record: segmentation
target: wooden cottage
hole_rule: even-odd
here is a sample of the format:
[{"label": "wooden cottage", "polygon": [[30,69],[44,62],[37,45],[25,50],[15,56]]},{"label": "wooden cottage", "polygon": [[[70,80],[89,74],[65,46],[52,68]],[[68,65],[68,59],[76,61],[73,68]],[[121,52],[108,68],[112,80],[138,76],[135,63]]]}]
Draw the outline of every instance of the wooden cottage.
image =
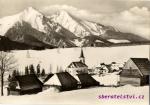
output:
[{"label": "wooden cottage", "polygon": [[35,94],[42,91],[43,83],[39,80],[35,74],[30,74],[32,75],[17,76],[16,75],[16,79],[19,85],[18,88],[14,89],[13,90],[8,88],[8,95],[18,95],[31,94]]},{"label": "wooden cottage", "polygon": [[72,76],[67,72],[62,72],[54,74],[50,79],[49,77],[49,81],[48,79],[44,84],[45,85],[49,85],[49,87],[54,87],[58,89],[58,91],[65,91],[70,90],[77,89],[78,83],[78,81]]},{"label": "wooden cottage", "polygon": [[125,67],[124,65],[122,72],[120,74],[120,83],[121,85],[130,84],[136,86],[148,85],[149,83],[150,66],[150,61],[146,58],[131,58],[125,63]]}]

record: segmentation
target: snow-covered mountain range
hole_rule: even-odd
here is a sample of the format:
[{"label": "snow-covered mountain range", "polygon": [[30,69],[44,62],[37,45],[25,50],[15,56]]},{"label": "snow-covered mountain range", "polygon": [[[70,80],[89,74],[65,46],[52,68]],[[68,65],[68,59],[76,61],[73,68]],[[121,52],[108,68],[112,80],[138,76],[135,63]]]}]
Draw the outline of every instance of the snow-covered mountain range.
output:
[{"label": "snow-covered mountain range", "polygon": [[66,47],[87,46],[99,46],[97,47],[106,46],[118,45],[121,43],[127,44],[131,44],[140,42],[148,42],[149,40],[143,38],[137,35],[130,33],[124,33],[111,26],[106,26],[99,23],[89,21],[85,20],[82,20],[67,12],[63,10],[59,11],[55,13],[50,16],[46,16],[32,7],[29,7],[22,12],[21,12],[15,15],[11,16],[4,17],[0,19],[0,33],[1,37],[5,37],[9,39],[11,41],[17,41],[17,42],[26,44],[31,46],[46,47],[50,48],[59,47]]}]

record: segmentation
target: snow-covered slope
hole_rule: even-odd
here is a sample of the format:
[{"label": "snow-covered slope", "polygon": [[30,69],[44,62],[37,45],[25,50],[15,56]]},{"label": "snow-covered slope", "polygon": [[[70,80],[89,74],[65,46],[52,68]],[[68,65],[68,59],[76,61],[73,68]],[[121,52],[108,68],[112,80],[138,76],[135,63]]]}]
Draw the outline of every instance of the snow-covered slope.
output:
[{"label": "snow-covered slope", "polygon": [[[79,89],[70,91],[60,92],[59,93],[55,91],[57,89],[52,88],[52,87],[37,94],[30,95],[14,96],[2,96],[0,99],[1,104],[22,104],[36,104],[40,105],[43,104],[62,105],[149,105],[149,86],[136,87],[129,85],[124,85],[126,86],[116,87],[95,87],[83,89]],[[141,95],[144,96],[144,99],[140,98],[132,98],[135,96],[139,97],[137,96]],[[107,97],[108,98],[100,98],[98,97],[103,95],[106,95]],[[118,98],[114,98],[114,95],[120,96]],[[127,94],[130,98],[127,98]],[[112,98],[108,97],[110,96],[112,96]],[[6,88],[5,87],[5,92],[6,92]],[[126,98],[124,98],[122,97],[125,96]],[[8,93],[4,93],[6,94]]]},{"label": "snow-covered slope", "polygon": [[85,35],[86,36],[90,35],[90,32],[86,31],[86,29],[81,25],[79,21],[76,20],[65,11],[60,11],[55,14],[51,16],[51,19],[56,22],[60,24],[65,28],[72,32],[73,34],[74,32],[77,37],[82,37],[82,39]]},{"label": "snow-covered slope", "polygon": [[32,7],[28,7],[28,8],[24,10],[24,11],[12,16],[5,17],[1,19],[0,20],[0,35],[4,35],[8,30],[10,28],[14,25],[17,23],[15,22],[20,22],[20,24],[23,20],[24,21],[31,24],[32,27],[40,31],[45,32],[44,27],[42,24],[42,21],[43,15],[37,11],[33,8]]},{"label": "snow-covered slope", "polygon": [[[50,16],[49,15],[49,20],[50,19],[56,23],[60,24],[63,27],[76,35],[80,40],[77,39],[71,42],[75,43],[78,46],[93,46],[91,45],[100,46],[109,46],[113,44],[114,42],[114,44],[129,42],[127,43],[137,42],[150,41],[148,40],[131,33],[125,33],[121,32],[117,29],[115,27],[102,25],[102,24],[86,20],[83,20],[76,17],[74,15],[63,10],[62,10]],[[117,43],[116,42],[117,40]]]},{"label": "snow-covered slope", "polygon": [[67,29],[73,33],[75,33],[75,35],[82,38],[86,36],[88,36],[92,34],[92,35],[96,35],[98,36],[105,33],[107,29],[111,29],[108,27],[103,26],[105,25],[97,24],[97,23],[84,20],[79,19],[75,17],[67,12],[63,10],[59,11],[55,14],[50,17],[51,19],[52,17],[52,20],[60,24]]},{"label": "snow-covered slope", "polygon": [[31,7],[30,7],[26,9],[21,13],[20,18],[20,20],[22,20],[26,22],[31,24],[32,27],[40,31],[45,32],[44,26],[42,22],[43,20],[43,15],[39,12],[33,8]]},{"label": "snow-covered slope", "polygon": [[128,40],[119,40],[113,39],[109,39],[110,42],[117,43],[130,43],[130,41]]},{"label": "snow-covered slope", "polygon": [[28,7],[28,8],[14,16],[10,16],[0,19],[0,35],[5,36],[14,41],[17,41],[30,44],[31,42],[33,46],[32,40],[36,41],[36,45],[38,45],[43,46],[41,43],[45,43],[51,45],[59,47],[62,46],[66,45],[67,47],[74,46],[76,46],[69,40],[65,40],[67,36],[67,38],[74,38],[75,36],[74,34],[69,31],[65,29],[60,25],[59,24],[52,21],[32,7]]},{"label": "snow-covered slope", "polygon": [[0,20],[0,35],[4,36],[4,35],[8,30],[10,28],[19,20],[20,13],[12,16],[5,17],[1,19]]}]

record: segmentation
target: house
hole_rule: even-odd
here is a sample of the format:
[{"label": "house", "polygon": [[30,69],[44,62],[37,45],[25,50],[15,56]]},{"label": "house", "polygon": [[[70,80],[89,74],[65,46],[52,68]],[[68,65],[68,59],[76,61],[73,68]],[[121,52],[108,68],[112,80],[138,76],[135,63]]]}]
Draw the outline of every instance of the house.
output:
[{"label": "house", "polygon": [[101,74],[99,75],[103,74],[112,73],[113,72],[122,70],[123,64],[114,62],[110,63],[112,64],[108,64],[102,63],[95,67],[95,74]]},{"label": "house", "polygon": [[107,65],[103,63],[102,63],[96,67],[95,68],[95,73],[98,74],[104,74],[109,73],[110,69],[110,65]]},{"label": "house", "polygon": [[88,74],[92,75],[96,74],[95,71],[95,69],[93,68],[89,69],[88,70]]},{"label": "house", "polygon": [[111,68],[110,66],[111,72],[122,70],[122,69],[124,66],[124,64],[123,63],[119,63],[113,62],[110,64]]},{"label": "house", "polygon": [[88,67],[85,63],[85,59],[84,54],[82,49],[81,48],[81,53],[80,58],[79,56],[80,61],[72,62],[70,63],[66,70],[71,74],[74,75],[82,73],[88,73]]},{"label": "house", "polygon": [[7,91],[8,89],[8,95],[18,95],[31,94],[35,94],[42,91],[43,83],[39,80],[35,74],[33,74],[29,75],[17,76],[15,77],[19,85],[18,86],[16,89],[12,89],[8,88]]},{"label": "house", "polygon": [[146,58],[131,58],[125,63],[125,67],[124,65],[122,72],[120,74],[120,83],[121,85],[130,84],[136,86],[148,85],[149,83],[150,66],[150,61]]},{"label": "house", "polygon": [[48,81],[43,84],[45,85],[49,85],[49,87],[54,87],[58,89],[58,91],[65,91],[70,90],[77,89],[78,83],[78,81],[72,76],[67,72],[61,72],[59,73],[55,73],[51,78],[50,77]]},{"label": "house", "polygon": [[84,74],[77,74],[78,77],[80,81],[82,89],[83,88],[93,86],[99,86],[99,82],[96,81],[91,75],[87,73],[82,73]]}]

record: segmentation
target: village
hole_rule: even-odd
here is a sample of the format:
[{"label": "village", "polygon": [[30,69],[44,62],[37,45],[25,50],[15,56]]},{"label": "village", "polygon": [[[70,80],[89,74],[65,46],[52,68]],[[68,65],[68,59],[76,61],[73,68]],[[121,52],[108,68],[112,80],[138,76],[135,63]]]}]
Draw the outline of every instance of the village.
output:
[{"label": "village", "polygon": [[[7,80],[5,84],[5,89],[7,89],[7,95],[16,95],[35,94],[40,93],[52,88],[56,92],[60,93],[65,91],[69,91],[81,89],[85,89],[97,87],[99,88],[102,87],[118,87],[126,85],[139,86],[144,86],[149,85],[149,79],[150,61],[146,58],[130,58],[126,61],[123,63],[116,62],[112,62],[109,64],[105,64],[104,62],[100,62],[99,65],[96,66],[90,69],[86,63],[86,59],[84,53],[84,51],[81,47],[79,57],[77,61],[70,62],[70,64],[64,69],[60,67],[56,67],[58,68],[54,74],[50,69],[49,73],[45,72],[45,69],[41,68],[40,64],[35,65],[31,64],[26,66],[22,72],[15,70],[10,74],[8,76]],[[27,52],[27,56],[29,57],[29,52]]]}]

